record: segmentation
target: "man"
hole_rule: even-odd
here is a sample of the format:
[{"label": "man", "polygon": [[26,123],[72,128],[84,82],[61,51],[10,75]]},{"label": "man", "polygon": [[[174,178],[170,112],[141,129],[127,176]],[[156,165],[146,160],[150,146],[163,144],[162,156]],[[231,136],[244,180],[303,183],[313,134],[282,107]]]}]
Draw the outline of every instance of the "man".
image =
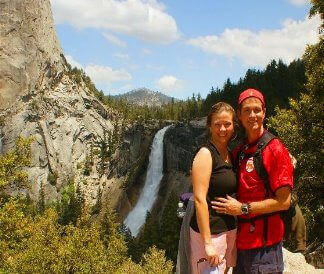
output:
[{"label": "man", "polygon": [[285,210],[289,209],[291,197],[291,190],[293,186],[293,167],[287,150],[281,142],[276,138],[271,140],[262,151],[262,156],[263,164],[268,176],[268,181],[269,189],[267,192],[265,183],[255,169],[254,164],[253,155],[257,150],[258,142],[267,132],[264,128],[263,124],[265,117],[266,110],[264,97],[262,93],[255,89],[247,89],[241,93],[238,99],[237,115],[246,132],[247,137],[243,144],[233,151],[234,158],[238,166],[238,185],[237,200],[231,197],[223,198],[218,198],[212,203],[215,210],[220,213],[234,215],[238,215],[237,247],[238,251],[236,268],[233,273],[245,274],[256,273],[283,273],[283,265],[282,242],[284,234],[284,224],[280,216],[279,211]]}]

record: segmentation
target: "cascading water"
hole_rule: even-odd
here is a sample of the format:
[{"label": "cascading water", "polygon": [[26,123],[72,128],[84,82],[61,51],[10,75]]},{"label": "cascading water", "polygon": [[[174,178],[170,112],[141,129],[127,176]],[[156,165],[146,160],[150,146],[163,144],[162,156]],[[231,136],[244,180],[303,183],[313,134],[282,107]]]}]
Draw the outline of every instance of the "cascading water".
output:
[{"label": "cascading water", "polygon": [[137,236],[140,229],[143,225],[145,221],[146,217],[146,212],[150,211],[157,197],[160,182],[163,176],[163,140],[166,130],[171,126],[167,126],[157,132],[153,140],[151,152],[149,158],[149,163],[145,182],[144,187],[138,201],[136,205],[128,215],[125,220],[124,223],[130,230],[133,236]]}]

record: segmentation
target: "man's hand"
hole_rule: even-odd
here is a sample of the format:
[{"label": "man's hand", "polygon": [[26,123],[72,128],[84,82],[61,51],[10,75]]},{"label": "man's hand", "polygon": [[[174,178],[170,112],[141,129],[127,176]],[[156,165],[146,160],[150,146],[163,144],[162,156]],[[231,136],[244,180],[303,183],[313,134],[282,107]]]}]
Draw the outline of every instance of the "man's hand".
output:
[{"label": "man's hand", "polygon": [[232,215],[236,216],[237,215],[241,215],[242,213],[241,209],[242,203],[238,201],[234,198],[228,195],[226,195],[226,198],[216,198],[216,200],[215,201],[211,201],[212,207],[212,208],[216,210],[216,212],[224,214]]}]

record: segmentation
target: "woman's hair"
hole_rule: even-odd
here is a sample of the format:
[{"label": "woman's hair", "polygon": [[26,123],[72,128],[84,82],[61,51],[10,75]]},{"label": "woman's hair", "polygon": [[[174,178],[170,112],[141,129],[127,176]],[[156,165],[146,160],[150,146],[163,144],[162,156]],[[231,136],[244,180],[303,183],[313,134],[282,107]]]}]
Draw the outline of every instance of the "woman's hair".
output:
[{"label": "woman's hair", "polygon": [[206,126],[210,128],[211,124],[212,117],[214,114],[218,114],[224,111],[226,111],[232,114],[233,120],[233,124],[235,129],[237,129],[238,125],[238,122],[235,111],[234,110],[230,105],[224,102],[218,102],[212,106],[210,111],[207,117]]}]

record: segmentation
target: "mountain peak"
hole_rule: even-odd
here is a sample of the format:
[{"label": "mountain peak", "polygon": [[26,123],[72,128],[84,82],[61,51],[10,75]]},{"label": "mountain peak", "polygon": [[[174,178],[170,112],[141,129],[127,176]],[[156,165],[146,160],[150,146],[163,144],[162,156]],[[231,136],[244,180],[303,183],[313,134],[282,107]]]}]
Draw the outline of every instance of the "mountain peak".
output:
[{"label": "mountain peak", "polygon": [[140,88],[132,90],[124,94],[118,95],[113,97],[118,99],[120,99],[118,98],[124,99],[131,103],[142,106],[160,106],[167,103],[171,102],[173,97],[170,97],[160,92],[156,92],[149,89],[142,87],[144,88]]}]

